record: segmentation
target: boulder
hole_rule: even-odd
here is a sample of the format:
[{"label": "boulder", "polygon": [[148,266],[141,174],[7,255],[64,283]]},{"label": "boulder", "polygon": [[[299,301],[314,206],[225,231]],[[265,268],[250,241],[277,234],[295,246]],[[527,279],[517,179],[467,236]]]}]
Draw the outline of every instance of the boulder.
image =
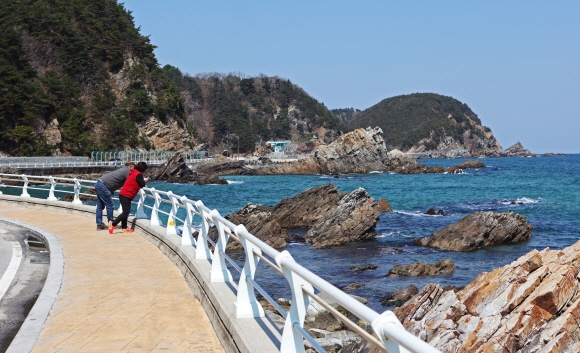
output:
[{"label": "boulder", "polygon": [[430,215],[445,215],[445,213],[444,211],[440,209],[441,210],[435,210],[434,208],[430,208],[429,210],[425,212],[425,214]]},{"label": "boulder", "polygon": [[218,157],[205,160],[194,167],[195,172],[200,175],[216,175],[220,176],[227,175],[238,175],[246,173],[249,169],[245,166],[245,162],[243,161],[232,160],[222,156],[218,156]]},{"label": "boulder", "polygon": [[344,291],[352,291],[365,286],[365,284],[359,282],[355,282],[341,288]]},{"label": "boulder", "polygon": [[382,199],[377,202],[378,203],[378,207],[380,212],[392,212],[392,208],[385,198],[380,198]]},{"label": "boulder", "polygon": [[[249,204],[240,210],[225,217],[235,224],[243,224],[248,231],[271,246],[278,248],[286,246],[288,239],[288,230],[302,227],[310,228],[303,239],[315,247],[335,245],[353,241],[367,239],[375,236],[374,230],[380,214],[377,205],[364,189],[360,188],[350,193],[342,193],[332,184],[325,184],[306,190],[290,198],[285,198],[275,206],[266,206]],[[217,237],[216,229],[211,229],[209,235],[213,238]],[[240,248],[240,244],[228,244],[233,248]]]},{"label": "boulder", "polygon": [[181,153],[177,153],[170,158],[163,164],[159,167],[151,167],[143,174],[151,180],[166,180],[173,183],[185,183],[194,181],[197,179],[197,175],[187,166]]},{"label": "boulder", "polygon": [[408,302],[394,311],[408,331],[418,336],[443,352],[472,352],[476,353],[501,352],[577,352],[580,345],[580,283],[578,279],[580,272],[580,241],[562,250],[533,250],[510,264],[479,275],[475,280],[459,291],[443,290],[438,284],[428,284]]},{"label": "boulder", "polygon": [[329,212],[310,228],[305,237],[307,242],[313,244],[314,248],[335,245],[372,238],[376,236],[375,227],[379,219],[380,213],[375,203],[368,193],[362,188],[358,188],[340,200],[338,206]]},{"label": "boulder", "polygon": [[455,270],[455,266],[452,259],[448,258],[431,264],[425,264],[424,262],[420,261],[410,265],[405,266],[399,265],[395,265],[389,272],[386,276],[392,278],[410,276],[420,276],[450,274]]},{"label": "boulder", "polygon": [[392,293],[389,293],[385,299],[381,300],[381,305],[386,306],[395,306],[400,307],[420,291],[413,285],[409,285],[409,286],[403,289],[396,291]]},{"label": "boulder", "polygon": [[196,179],[196,184],[198,185],[219,184],[228,184],[227,180],[219,178],[217,175],[213,174],[214,175],[209,175],[205,177]]},{"label": "boulder", "polygon": [[527,239],[531,236],[532,225],[527,222],[525,216],[519,215],[512,212],[501,213],[493,212],[477,212],[463,218],[456,223],[448,226],[434,233],[430,236],[417,240],[415,244],[419,245],[447,250],[462,251],[470,251],[486,246],[507,243],[516,243]]},{"label": "boulder", "polygon": [[287,243],[304,243],[307,241],[301,235],[297,234],[291,234],[287,239]]},{"label": "boulder", "polygon": [[352,271],[356,272],[360,272],[368,270],[374,270],[378,268],[378,266],[369,264],[365,264],[367,265],[355,266],[351,266],[349,269]]}]

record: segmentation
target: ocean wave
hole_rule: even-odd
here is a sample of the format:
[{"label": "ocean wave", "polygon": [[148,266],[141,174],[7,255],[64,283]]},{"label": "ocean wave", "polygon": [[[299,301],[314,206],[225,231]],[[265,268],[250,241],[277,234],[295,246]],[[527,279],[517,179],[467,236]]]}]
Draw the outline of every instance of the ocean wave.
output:
[{"label": "ocean wave", "polygon": [[385,238],[396,237],[413,238],[413,236],[406,234],[405,234],[400,231],[392,231],[390,232],[385,232],[377,234],[376,238]]},{"label": "ocean wave", "polygon": [[419,217],[440,217],[443,215],[431,215],[427,214],[422,211],[417,211],[411,212],[403,211],[393,210],[393,213],[401,214],[410,216]]},{"label": "ocean wave", "polygon": [[503,205],[523,204],[533,204],[538,203],[541,199],[540,197],[536,199],[534,199],[526,197],[519,197],[514,200],[512,199],[504,199],[498,202]]},{"label": "ocean wave", "polygon": [[369,172],[369,174],[381,174],[384,172],[380,171],[373,171]]},{"label": "ocean wave", "polygon": [[226,178],[227,183],[230,184],[244,184],[244,181],[228,180]]}]

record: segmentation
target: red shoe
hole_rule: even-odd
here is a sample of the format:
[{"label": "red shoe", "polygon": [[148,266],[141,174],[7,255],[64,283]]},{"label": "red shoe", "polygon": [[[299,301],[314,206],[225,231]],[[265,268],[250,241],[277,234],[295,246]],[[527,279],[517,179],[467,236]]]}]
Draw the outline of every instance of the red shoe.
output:
[{"label": "red shoe", "polygon": [[112,234],[115,228],[113,225],[113,223],[114,222],[110,221],[109,222],[108,230],[110,234]]},{"label": "red shoe", "polygon": [[128,229],[124,229],[123,232],[126,233],[133,233],[134,231],[134,229],[130,228],[126,228]]}]

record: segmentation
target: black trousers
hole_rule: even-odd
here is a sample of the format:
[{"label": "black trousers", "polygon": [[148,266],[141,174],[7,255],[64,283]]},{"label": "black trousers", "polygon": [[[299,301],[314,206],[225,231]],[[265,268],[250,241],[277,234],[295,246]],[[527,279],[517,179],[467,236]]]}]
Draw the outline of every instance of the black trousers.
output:
[{"label": "black trousers", "polygon": [[122,207],[122,212],[113,222],[113,226],[117,226],[121,221],[121,227],[124,229],[128,228],[127,227],[127,222],[131,207],[131,203],[132,199],[130,199],[121,195],[119,195],[119,200]]}]

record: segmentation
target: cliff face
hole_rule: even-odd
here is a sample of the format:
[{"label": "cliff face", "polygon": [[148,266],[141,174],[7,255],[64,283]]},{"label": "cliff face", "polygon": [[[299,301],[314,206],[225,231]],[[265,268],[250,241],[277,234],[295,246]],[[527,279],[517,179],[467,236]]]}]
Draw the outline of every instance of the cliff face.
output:
[{"label": "cliff face", "polygon": [[443,352],[524,352],[528,353],[541,352],[578,352],[580,348],[580,282],[578,276],[580,272],[580,242],[562,250],[551,250],[547,248],[541,251],[534,250],[508,265],[480,275],[471,283],[456,293],[452,290],[444,291],[439,285],[429,284],[403,306],[394,311],[407,329]]}]

